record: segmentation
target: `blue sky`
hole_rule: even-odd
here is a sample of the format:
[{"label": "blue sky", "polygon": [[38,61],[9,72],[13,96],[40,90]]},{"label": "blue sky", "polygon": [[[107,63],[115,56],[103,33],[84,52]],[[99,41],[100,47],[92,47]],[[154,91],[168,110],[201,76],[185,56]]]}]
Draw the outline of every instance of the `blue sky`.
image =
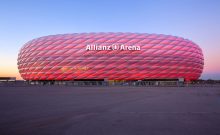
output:
[{"label": "blue sky", "polygon": [[184,37],[191,40],[197,44],[202,48],[205,58],[205,66],[202,78],[206,79],[211,78],[216,79],[220,79],[220,57],[220,7],[220,0],[184,0],[180,1],[176,0],[111,0],[107,1],[101,0],[37,0],[13,0],[15,1],[6,0],[4,1],[0,1],[0,75],[14,76],[18,73],[16,64],[18,51],[26,42],[34,38],[47,35],[67,33],[88,32],[131,32],[148,33],[167,34]]}]

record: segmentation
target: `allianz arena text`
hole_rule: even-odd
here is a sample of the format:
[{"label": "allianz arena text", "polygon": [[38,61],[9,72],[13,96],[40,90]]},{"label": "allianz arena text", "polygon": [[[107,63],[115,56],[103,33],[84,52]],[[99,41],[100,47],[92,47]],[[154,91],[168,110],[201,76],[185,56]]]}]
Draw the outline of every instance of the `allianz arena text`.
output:
[{"label": "allianz arena text", "polygon": [[21,77],[26,80],[84,80],[95,79],[120,80],[136,80],[159,79],[175,79],[182,78],[187,81],[195,80],[199,78],[203,70],[204,62],[203,54],[201,48],[191,41],[180,37],[158,34],[136,33],[75,33],[71,34],[63,34],[46,36],[34,39],[26,43],[21,49],[18,56],[18,67]]}]

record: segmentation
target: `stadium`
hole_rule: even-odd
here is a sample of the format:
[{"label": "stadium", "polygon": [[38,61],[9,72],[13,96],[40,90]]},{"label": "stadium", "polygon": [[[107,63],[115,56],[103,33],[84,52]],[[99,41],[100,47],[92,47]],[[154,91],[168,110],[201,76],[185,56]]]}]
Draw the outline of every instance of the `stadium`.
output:
[{"label": "stadium", "polygon": [[91,81],[95,80],[104,81],[108,80],[119,81],[125,81],[168,80],[179,80],[188,81],[197,80],[200,76],[203,70],[204,62],[203,54],[201,48],[191,41],[183,38],[169,35],[140,33],[75,33],[71,34],[63,34],[46,36],[34,39],[26,43],[21,49],[18,55],[18,68],[21,76],[24,80],[39,81]]}]

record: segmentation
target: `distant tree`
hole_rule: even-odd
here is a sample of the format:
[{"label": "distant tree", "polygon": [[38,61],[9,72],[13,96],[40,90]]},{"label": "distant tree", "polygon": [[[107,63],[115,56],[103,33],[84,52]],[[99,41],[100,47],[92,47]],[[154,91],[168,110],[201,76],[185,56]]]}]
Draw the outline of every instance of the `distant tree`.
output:
[{"label": "distant tree", "polygon": [[215,82],[214,80],[210,79],[209,80],[208,78],[207,83],[212,84],[216,83]]}]

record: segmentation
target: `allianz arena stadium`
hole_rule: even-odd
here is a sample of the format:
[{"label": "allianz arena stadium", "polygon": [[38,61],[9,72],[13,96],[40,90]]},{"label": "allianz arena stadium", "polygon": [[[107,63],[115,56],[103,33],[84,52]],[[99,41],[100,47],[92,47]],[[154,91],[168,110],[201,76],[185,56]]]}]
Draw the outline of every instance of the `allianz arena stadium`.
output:
[{"label": "allianz arena stadium", "polygon": [[105,80],[138,80],[177,79],[182,78],[186,81],[195,80],[199,78],[203,70],[204,60],[202,51],[199,46],[189,40],[180,37],[158,34],[136,33],[74,33],[72,34],[63,34],[46,36],[34,39],[26,43],[21,49],[18,56],[18,67],[21,77],[25,80]]}]

